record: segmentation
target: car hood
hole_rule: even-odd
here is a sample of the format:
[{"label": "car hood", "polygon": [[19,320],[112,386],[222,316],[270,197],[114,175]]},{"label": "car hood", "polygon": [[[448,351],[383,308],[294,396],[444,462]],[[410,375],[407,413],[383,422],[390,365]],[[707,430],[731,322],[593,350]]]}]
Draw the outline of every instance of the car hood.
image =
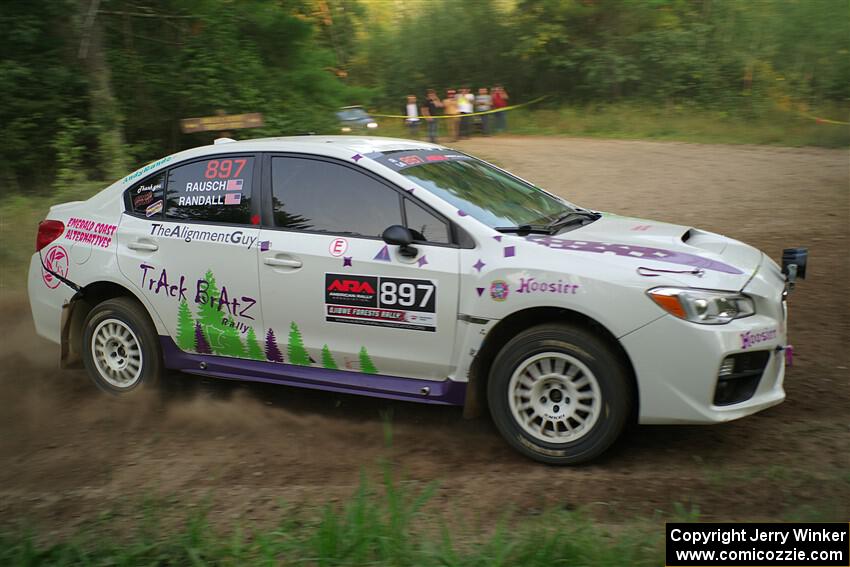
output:
[{"label": "car hood", "polygon": [[685,226],[603,213],[600,219],[577,229],[556,235],[528,235],[527,241],[561,252],[593,256],[597,262],[611,268],[624,267],[641,281],[652,281],[662,285],[674,284],[695,287],[729,290],[740,290],[745,286],[762,261],[762,253],[753,247],[721,235]]}]

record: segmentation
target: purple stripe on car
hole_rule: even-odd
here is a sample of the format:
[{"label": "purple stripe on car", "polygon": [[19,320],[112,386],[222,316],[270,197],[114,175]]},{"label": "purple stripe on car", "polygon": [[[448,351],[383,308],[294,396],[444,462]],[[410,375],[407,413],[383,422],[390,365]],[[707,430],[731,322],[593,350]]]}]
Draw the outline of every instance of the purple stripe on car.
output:
[{"label": "purple stripe on car", "polygon": [[[466,383],[449,380],[434,381],[320,368],[185,352],[179,349],[169,336],[159,336],[166,368],[189,373],[226,379],[273,383],[351,394],[425,403],[463,406],[466,394]],[[422,393],[426,387],[429,394]]]},{"label": "purple stripe on car", "polygon": [[551,248],[572,251],[605,254],[611,254],[643,260],[650,260],[668,263],[691,266],[703,269],[733,274],[743,274],[740,270],[730,265],[691,254],[657,248],[591,241],[567,240],[541,235],[528,235],[525,240]]}]

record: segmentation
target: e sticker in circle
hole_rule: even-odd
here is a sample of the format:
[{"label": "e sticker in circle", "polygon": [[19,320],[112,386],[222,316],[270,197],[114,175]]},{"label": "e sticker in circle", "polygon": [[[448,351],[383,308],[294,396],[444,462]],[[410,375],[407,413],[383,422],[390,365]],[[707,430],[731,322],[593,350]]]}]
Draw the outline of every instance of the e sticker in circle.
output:
[{"label": "e sticker in circle", "polygon": [[330,243],[329,248],[329,253],[334,257],[338,257],[343,255],[348,249],[348,241],[344,238],[336,238]]}]

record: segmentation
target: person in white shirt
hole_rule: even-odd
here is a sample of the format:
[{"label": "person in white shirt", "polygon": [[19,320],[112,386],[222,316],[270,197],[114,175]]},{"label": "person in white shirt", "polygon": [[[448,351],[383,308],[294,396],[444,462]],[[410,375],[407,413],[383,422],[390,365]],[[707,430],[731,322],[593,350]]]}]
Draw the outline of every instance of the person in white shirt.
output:
[{"label": "person in white shirt", "polygon": [[405,117],[406,115],[405,123],[408,127],[410,139],[418,139],[418,130],[420,122],[419,113],[415,95],[408,95],[405,110]]}]

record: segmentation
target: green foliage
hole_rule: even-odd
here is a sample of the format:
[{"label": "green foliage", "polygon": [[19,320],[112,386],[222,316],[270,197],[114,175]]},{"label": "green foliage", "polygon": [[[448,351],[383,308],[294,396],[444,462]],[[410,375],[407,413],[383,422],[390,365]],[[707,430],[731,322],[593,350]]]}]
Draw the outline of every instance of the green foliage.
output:
[{"label": "green foliage", "polygon": [[177,344],[180,349],[184,351],[196,351],[195,327],[191,312],[188,305],[187,300],[182,300],[179,306],[177,325]]},{"label": "green foliage", "polygon": [[[164,0],[142,10],[127,3],[102,4],[91,27],[85,26],[88,2],[40,0],[7,0],[0,16],[0,78],[5,94],[0,110],[0,181],[5,189],[29,193],[55,186],[70,186],[87,178],[115,179],[137,164],[213,140],[219,133],[180,134],[179,119],[217,113],[263,112],[266,123],[263,128],[230,132],[236,138],[337,131],[334,110],[345,104],[380,104],[396,114],[406,93],[424,94],[424,89],[505,84],[515,103],[548,93],[550,105],[683,105],[767,121],[779,108],[784,112],[845,106],[850,97],[850,14],[846,0],[765,0],[753,3],[736,0],[477,0],[469,2],[450,0],[245,0],[238,2],[212,2],[208,0]],[[831,117],[846,121],[843,111]]]},{"label": "green foliage", "polygon": [[360,349],[359,353],[360,371],[367,374],[378,374],[378,370],[372,361],[365,346]]},{"label": "green foliage", "polygon": [[[484,567],[521,565],[527,567],[562,565],[613,566],[654,566],[663,560],[663,522],[626,523],[610,531],[597,525],[579,513],[551,510],[533,518],[504,517],[485,524],[476,532],[466,528],[457,537],[428,506],[438,488],[434,482],[420,487],[398,479],[396,471],[384,464],[382,481],[375,487],[363,474],[356,493],[343,505],[326,505],[317,517],[306,517],[296,510],[283,510],[277,526],[266,528],[238,525],[225,531],[215,528],[211,502],[203,502],[173,530],[162,516],[173,503],[153,500],[142,503],[128,536],[104,537],[117,515],[108,513],[63,540],[22,530],[0,533],[0,563],[6,565],[98,566],[103,565],[391,565],[401,567],[431,565]],[[427,526],[445,526],[440,530],[422,529]]]},{"label": "green foliage", "polygon": [[85,127],[85,123],[82,119],[62,117],[58,120],[60,129],[53,140],[52,147],[55,153],[57,170],[56,175],[56,185],[61,188],[85,182],[85,172],[83,168],[82,157],[85,151],[85,146],[81,143],[81,134]]},{"label": "green foliage", "polygon": [[246,338],[246,357],[255,360],[265,360],[265,354],[258,342],[256,334],[253,327],[249,327]]},{"label": "green foliage", "polygon": [[321,356],[322,366],[326,369],[338,370],[338,366],[333,357],[327,344],[322,347]]},{"label": "green foliage", "polygon": [[843,0],[814,0],[803,2],[772,0],[749,3],[732,0],[661,0],[645,1],[601,0],[520,0],[515,3],[488,0],[460,3],[449,0],[409,0],[404,11],[387,2],[367,2],[369,29],[353,62],[352,76],[358,84],[383,86],[382,101],[398,106],[407,92],[423,93],[426,87],[489,86],[500,81],[517,100],[552,93],[556,101],[607,103],[623,100],[677,103],[686,101],[710,108],[745,109],[754,115],[771,109],[785,97],[810,103],[850,99],[850,10]]},{"label": "green foliage", "polygon": [[288,359],[289,363],[297,365],[309,366],[311,363],[310,357],[304,346],[302,337],[299,329],[296,323],[292,321],[289,336],[289,340],[287,349]]},{"label": "green foliage", "polygon": [[[4,30],[0,37],[0,82],[3,86],[3,102],[0,106],[0,124],[4,125],[0,139],[0,182],[5,190],[51,187],[55,171],[55,151],[51,143],[68,124],[86,117],[85,84],[78,62],[72,53],[76,44],[69,35],[60,31],[68,28],[73,5],[67,2],[57,2],[50,0],[6,0],[0,13],[0,24]],[[81,140],[75,138],[73,145],[79,144]]]}]

